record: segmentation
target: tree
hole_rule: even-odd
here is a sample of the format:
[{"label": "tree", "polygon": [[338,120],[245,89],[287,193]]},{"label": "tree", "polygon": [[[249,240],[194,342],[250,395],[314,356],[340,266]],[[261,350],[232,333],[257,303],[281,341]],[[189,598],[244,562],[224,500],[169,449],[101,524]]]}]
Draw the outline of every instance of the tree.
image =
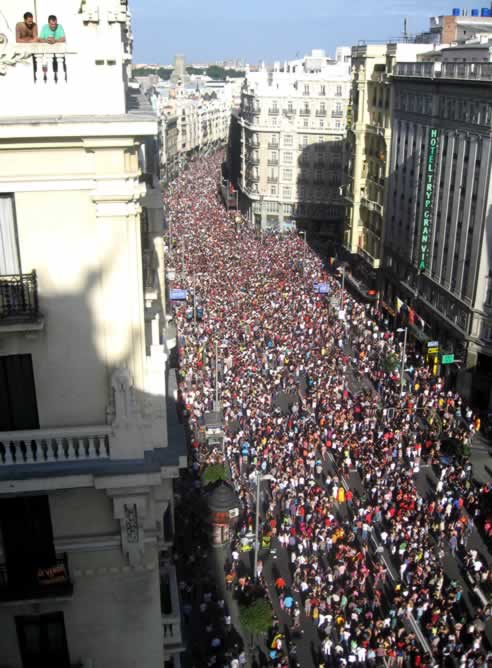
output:
[{"label": "tree", "polygon": [[227,474],[225,466],[222,464],[214,464],[206,466],[206,467],[202,474],[202,479],[205,485],[206,484],[215,482],[219,480],[227,480]]},{"label": "tree", "polygon": [[389,353],[383,361],[383,367],[386,373],[390,374],[399,366],[400,360],[398,356],[394,353]]},{"label": "tree", "polygon": [[261,598],[255,600],[249,605],[239,604],[239,611],[240,623],[243,630],[249,633],[253,636],[263,634],[268,632],[272,624],[272,610],[271,606],[267,600]]}]

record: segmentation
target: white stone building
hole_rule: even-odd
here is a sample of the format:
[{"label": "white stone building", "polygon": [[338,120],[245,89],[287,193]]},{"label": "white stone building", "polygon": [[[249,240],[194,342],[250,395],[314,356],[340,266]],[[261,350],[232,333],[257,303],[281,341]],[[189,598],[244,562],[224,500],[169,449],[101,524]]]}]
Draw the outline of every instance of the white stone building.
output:
[{"label": "white stone building", "polygon": [[[3,0],[0,10],[0,621],[0,664],[11,668],[49,666],[53,668],[116,666],[123,668],[159,668],[178,665],[181,642],[179,598],[170,553],[173,537],[173,480],[186,463],[183,435],[175,419],[175,379],[167,368],[163,324],[165,318],[162,201],[158,187],[157,118],[143,96],[126,82],[132,52],[128,4],[122,0],[42,0],[23,3]],[[15,44],[15,23],[30,9],[40,27],[53,12],[66,31],[66,44]]]},{"label": "white stone building", "polygon": [[297,221],[314,234],[336,237],[340,234],[344,211],[344,202],[340,193],[347,115],[350,87],[350,48],[337,48],[336,59],[329,59],[322,50],[314,50],[302,59],[287,62],[282,67],[277,63],[271,72],[263,66],[259,72],[248,72],[243,86],[240,119],[242,129],[241,146],[241,170],[240,185],[250,220],[262,228],[283,229]]}]

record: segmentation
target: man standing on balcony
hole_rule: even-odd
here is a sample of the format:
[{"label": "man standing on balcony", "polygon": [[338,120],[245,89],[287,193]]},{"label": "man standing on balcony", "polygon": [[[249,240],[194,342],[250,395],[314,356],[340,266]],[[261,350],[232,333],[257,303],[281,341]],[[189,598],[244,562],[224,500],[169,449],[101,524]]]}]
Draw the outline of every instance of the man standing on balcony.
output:
[{"label": "man standing on balcony", "polygon": [[24,21],[16,24],[16,42],[19,43],[38,42],[38,32],[37,25],[34,21],[33,14],[30,12],[26,12],[23,17]]},{"label": "man standing on balcony", "polygon": [[66,41],[65,34],[63,28],[57,21],[57,17],[54,15],[50,15],[48,18],[48,24],[43,26],[42,30],[40,35],[39,42],[51,44],[59,43],[63,43]]}]

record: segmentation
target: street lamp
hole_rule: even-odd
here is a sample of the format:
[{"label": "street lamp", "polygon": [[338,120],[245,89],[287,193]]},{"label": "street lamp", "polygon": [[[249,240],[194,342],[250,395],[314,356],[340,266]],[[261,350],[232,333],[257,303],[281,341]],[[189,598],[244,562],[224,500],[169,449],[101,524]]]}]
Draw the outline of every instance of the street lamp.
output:
[{"label": "street lamp", "polygon": [[256,580],[257,576],[257,569],[259,549],[259,535],[260,513],[260,485],[262,481],[267,480],[273,481],[277,480],[272,475],[268,474],[262,475],[259,469],[256,473],[256,511],[255,534],[254,564],[253,576]]},{"label": "street lamp", "polygon": [[402,353],[401,357],[400,380],[400,398],[403,393],[404,377],[406,354],[407,339],[408,329],[407,327],[403,328],[396,328],[398,333],[404,332],[404,337]]},{"label": "street lamp", "polygon": [[304,276],[305,261],[307,242],[307,234],[305,230],[300,230],[299,233],[304,239],[302,255],[302,273]]}]

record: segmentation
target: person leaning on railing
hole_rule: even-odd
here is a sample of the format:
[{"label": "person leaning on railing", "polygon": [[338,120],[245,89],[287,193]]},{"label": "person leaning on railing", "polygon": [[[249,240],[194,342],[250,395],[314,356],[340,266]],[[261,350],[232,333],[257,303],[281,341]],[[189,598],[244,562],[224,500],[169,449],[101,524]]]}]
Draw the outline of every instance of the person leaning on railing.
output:
[{"label": "person leaning on railing", "polygon": [[16,42],[21,43],[38,42],[38,30],[37,25],[34,21],[33,14],[30,12],[26,12],[23,17],[24,21],[16,23]]},{"label": "person leaning on railing", "polygon": [[38,41],[42,43],[54,44],[57,43],[64,43],[66,40],[65,33],[62,26],[58,23],[56,15],[50,15],[48,18],[48,24],[44,25],[41,31],[40,36]]}]

